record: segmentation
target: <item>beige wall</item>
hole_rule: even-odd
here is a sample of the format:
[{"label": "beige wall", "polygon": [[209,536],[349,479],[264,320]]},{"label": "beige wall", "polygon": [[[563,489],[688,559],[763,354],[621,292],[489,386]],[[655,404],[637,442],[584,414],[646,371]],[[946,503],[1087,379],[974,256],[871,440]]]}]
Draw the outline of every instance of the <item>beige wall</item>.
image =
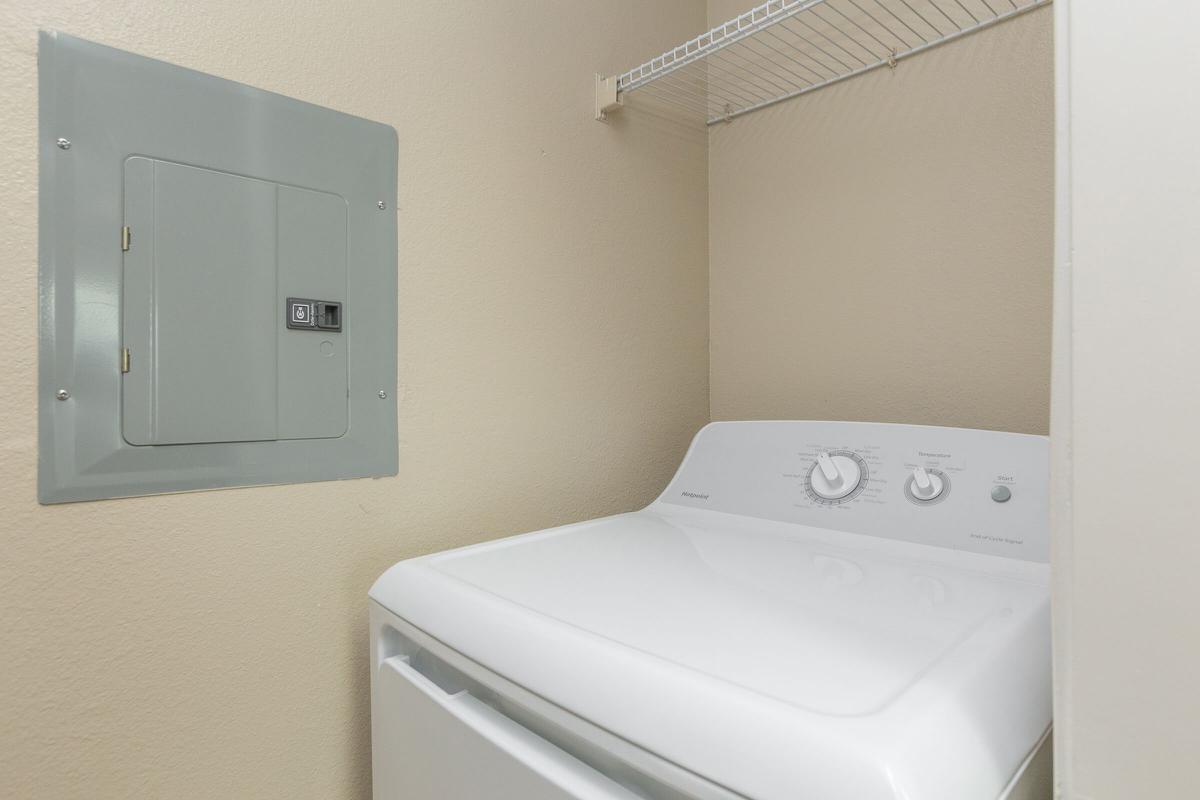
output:
[{"label": "beige wall", "polygon": [[[1053,190],[1053,102],[1051,12],[1045,8],[900,64],[712,128],[709,157],[711,409],[713,418],[801,418],[871,420],[966,426],[1046,434],[1048,426]],[[709,0],[710,25],[732,17],[749,5],[738,0]]]},{"label": "beige wall", "polygon": [[1054,546],[1057,766],[1063,800],[1183,799],[1200,797],[1200,693],[1197,689],[1200,538],[1197,534],[1195,445],[1200,439],[1199,337],[1200,157],[1195,134],[1200,121],[1194,85],[1200,62],[1193,40],[1200,23],[1200,6],[1155,0],[1131,16],[1128,5],[1114,0],[1057,0],[1059,51],[1059,232],[1056,277],[1053,536]]},{"label": "beige wall", "polygon": [[[6,363],[0,393],[0,796],[16,798],[366,798],[369,794],[366,590],[386,565],[426,551],[637,507],[666,481],[695,429],[707,421],[705,139],[630,116],[609,127],[591,121],[592,72],[623,68],[704,27],[704,4],[695,0],[466,3],[380,2],[8,0],[0,7],[0,274],[4,281]],[[36,219],[36,29],[50,27],[391,124],[400,136],[400,473],[397,478],[242,490],[50,507],[35,502]]]}]

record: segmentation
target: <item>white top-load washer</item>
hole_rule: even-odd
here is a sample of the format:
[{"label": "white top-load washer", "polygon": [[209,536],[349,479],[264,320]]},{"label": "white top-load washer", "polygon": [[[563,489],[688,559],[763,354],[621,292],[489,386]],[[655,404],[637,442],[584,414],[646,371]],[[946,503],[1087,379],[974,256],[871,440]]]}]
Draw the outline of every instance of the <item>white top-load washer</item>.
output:
[{"label": "white top-load washer", "polygon": [[756,800],[993,800],[1008,796],[1051,726],[1048,536],[1048,442],[1045,437],[973,430],[865,423],[787,421],[714,423],[702,429],[663,495],[642,510],[399,562],[379,579],[370,592],[374,790],[376,800],[511,800],[737,798]]}]

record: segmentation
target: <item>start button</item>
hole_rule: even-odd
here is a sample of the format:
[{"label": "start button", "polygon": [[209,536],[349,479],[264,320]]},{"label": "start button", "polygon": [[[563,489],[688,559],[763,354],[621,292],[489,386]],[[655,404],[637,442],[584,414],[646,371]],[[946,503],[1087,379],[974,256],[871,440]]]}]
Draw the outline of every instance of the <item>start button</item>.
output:
[{"label": "start button", "polygon": [[998,503],[1004,503],[1010,500],[1012,495],[1011,491],[1007,486],[997,485],[991,491],[991,499]]}]

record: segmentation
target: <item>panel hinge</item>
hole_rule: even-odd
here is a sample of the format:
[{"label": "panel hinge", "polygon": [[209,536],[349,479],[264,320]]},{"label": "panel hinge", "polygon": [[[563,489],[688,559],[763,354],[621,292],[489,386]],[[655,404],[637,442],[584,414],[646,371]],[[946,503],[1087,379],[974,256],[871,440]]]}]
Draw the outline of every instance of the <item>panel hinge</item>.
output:
[{"label": "panel hinge", "polygon": [[121,236],[121,243],[122,251],[125,252],[129,251],[131,240],[131,228],[127,225],[122,227]]},{"label": "panel hinge", "polygon": [[130,363],[131,359],[129,347],[124,347],[121,351],[121,371],[123,374],[130,372]]}]

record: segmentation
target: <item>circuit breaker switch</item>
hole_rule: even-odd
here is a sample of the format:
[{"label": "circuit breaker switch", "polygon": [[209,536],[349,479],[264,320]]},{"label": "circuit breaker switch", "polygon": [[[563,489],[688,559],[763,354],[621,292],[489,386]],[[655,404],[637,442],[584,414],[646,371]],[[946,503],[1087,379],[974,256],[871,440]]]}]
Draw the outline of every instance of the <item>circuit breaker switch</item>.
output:
[{"label": "circuit breaker switch", "polygon": [[342,303],[332,300],[311,300],[306,297],[288,297],[286,309],[287,316],[283,319],[292,330],[309,331],[342,331]]},{"label": "circuit breaker switch", "polygon": [[339,332],[342,327],[342,304],[338,302],[289,297],[286,301],[286,326],[290,329],[330,331]]},{"label": "circuit breaker switch", "polygon": [[315,305],[315,319],[317,327],[322,330],[331,331],[341,331],[341,304],[336,302],[318,301]]}]

